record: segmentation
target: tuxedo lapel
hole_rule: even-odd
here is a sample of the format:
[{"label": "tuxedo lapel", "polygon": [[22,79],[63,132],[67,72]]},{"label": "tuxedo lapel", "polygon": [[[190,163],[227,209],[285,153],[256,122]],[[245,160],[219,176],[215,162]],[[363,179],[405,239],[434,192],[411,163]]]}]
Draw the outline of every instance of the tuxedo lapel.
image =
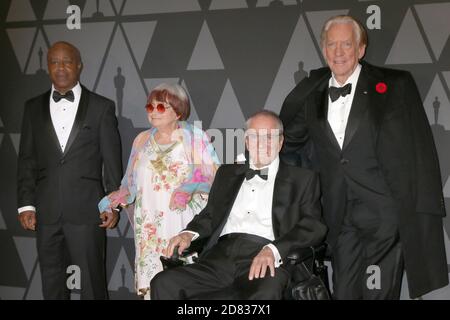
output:
[{"label": "tuxedo lapel", "polygon": [[328,94],[328,89],[329,88],[325,87],[318,90],[316,91],[315,98],[315,103],[318,107],[317,117],[321,123],[325,123],[327,119],[328,109],[328,102],[327,98]]},{"label": "tuxedo lapel", "polygon": [[274,187],[272,205],[272,225],[275,238],[279,238],[279,231],[280,227],[279,222],[283,220],[283,215],[285,214],[287,205],[288,205],[291,199],[287,199],[291,193],[290,190],[292,184],[285,180],[289,175],[288,171],[285,165],[281,161],[279,167],[275,180]]},{"label": "tuxedo lapel", "polygon": [[[368,101],[368,109],[371,123],[375,128],[375,134],[378,134],[379,130],[378,129],[381,122],[385,113],[388,104],[386,100],[387,93],[381,93],[377,92],[376,87],[378,83],[384,83],[382,74],[378,70],[374,70],[370,69],[372,71],[368,75],[368,85],[367,89]],[[386,83],[388,87],[390,83]]]},{"label": "tuxedo lapel", "polygon": [[327,119],[328,115],[328,80],[327,80],[321,90],[316,91],[315,99],[315,103],[314,105],[318,106],[317,115],[318,122],[322,129],[326,137],[328,138],[332,145],[340,151],[341,150],[337,140]]},{"label": "tuxedo lapel", "polygon": [[246,164],[239,165],[234,174],[230,177],[226,183],[227,187],[223,195],[224,199],[228,199],[224,202],[223,215],[221,221],[220,228],[218,229],[222,230],[226,222],[231,211],[233,205],[238,194],[245,177],[245,173],[248,167],[248,162],[244,163]]},{"label": "tuxedo lapel", "polygon": [[369,112],[369,120],[371,125],[378,125],[384,110],[386,94],[381,94],[376,91],[376,84],[382,81],[381,75],[378,75],[376,70],[373,70],[371,67],[362,61],[362,69],[358,81],[347,124],[343,146],[343,150],[350,144],[366,112]]},{"label": "tuxedo lapel", "polygon": [[344,141],[342,150],[344,150],[349,144],[358,128],[366,110],[369,102],[368,97],[368,85],[367,70],[363,67],[360,73],[358,81],[356,86],[354,95],[346,128],[345,133]]},{"label": "tuxedo lapel", "polygon": [[54,126],[51,118],[50,109],[50,95],[51,91],[48,91],[43,97],[42,106],[42,110],[44,126],[44,130],[47,131],[48,136],[50,137],[54,144],[61,154],[63,154]]},{"label": "tuxedo lapel", "polygon": [[234,203],[245,177],[245,173],[248,167],[248,162],[244,163],[246,164],[238,165],[236,171],[228,177],[228,179],[224,182],[225,188],[222,188],[222,192],[221,197],[226,200],[222,205],[223,207],[221,211],[222,215],[219,219],[220,219],[218,226],[214,230],[207,243],[204,248],[203,253],[209,249],[215,244],[216,244],[228,219]]},{"label": "tuxedo lapel", "polygon": [[64,151],[64,155],[66,155],[70,149],[80,130],[85,118],[88,106],[89,100],[89,95],[87,89],[84,87],[82,87],[82,91],[79,103],[75,120],[71,131]]}]

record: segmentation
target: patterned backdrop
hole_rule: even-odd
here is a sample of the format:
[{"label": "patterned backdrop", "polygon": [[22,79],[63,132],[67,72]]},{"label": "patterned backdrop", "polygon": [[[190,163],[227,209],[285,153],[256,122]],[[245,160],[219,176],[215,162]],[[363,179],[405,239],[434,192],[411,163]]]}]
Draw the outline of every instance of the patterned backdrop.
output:
[{"label": "patterned backdrop", "polygon": [[[34,234],[21,228],[17,220],[16,201],[16,166],[23,106],[26,100],[47,90],[50,85],[46,69],[47,48],[55,41],[64,40],[74,43],[81,51],[84,64],[81,82],[89,88],[116,101],[119,126],[122,135],[124,164],[128,158],[131,143],[137,133],[149,127],[143,107],[150,89],[161,81],[178,82],[188,90],[192,103],[191,121],[201,120],[203,128],[214,138],[214,143],[221,159],[228,162],[234,157],[235,149],[242,150],[242,134],[232,129],[243,127],[246,118],[258,109],[265,108],[278,112],[285,96],[310,70],[325,65],[319,47],[320,28],[328,17],[338,14],[350,14],[362,21],[369,30],[369,47],[365,59],[374,64],[411,71],[417,82],[435,138],[440,158],[446,205],[450,208],[450,33],[450,1],[412,0],[380,1],[352,0],[61,0],[1,0],[0,5],[0,34],[2,74],[0,83],[0,299],[41,299],[41,281]],[[108,288],[112,299],[133,299],[133,266],[134,254],[133,233],[127,219],[122,218],[117,229],[108,232],[107,261]],[[422,299],[450,299],[450,287],[426,295]],[[450,260],[450,217],[444,219],[448,262]],[[402,299],[409,299],[405,280],[402,290]],[[75,290],[72,298],[80,297]]]}]

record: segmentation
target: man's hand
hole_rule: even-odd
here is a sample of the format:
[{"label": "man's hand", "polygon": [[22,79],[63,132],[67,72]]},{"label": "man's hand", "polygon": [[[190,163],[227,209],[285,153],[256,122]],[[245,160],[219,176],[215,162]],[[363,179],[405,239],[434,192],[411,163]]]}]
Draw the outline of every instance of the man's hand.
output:
[{"label": "man's hand", "polygon": [[36,213],[33,211],[24,211],[18,215],[18,218],[22,226],[25,230],[31,230],[35,231],[36,229]]},{"label": "man's hand", "polygon": [[166,249],[163,250],[163,254],[167,257],[171,257],[176,246],[177,247],[178,245],[178,254],[181,255],[184,250],[190,246],[194,234],[193,234],[189,232],[183,232],[171,238],[168,245]]},{"label": "man's hand", "polygon": [[111,211],[113,212],[109,212],[105,211],[100,214],[100,219],[102,220],[102,224],[99,225],[99,226],[104,228],[111,229],[115,228],[119,220],[119,215],[118,211],[114,210]]},{"label": "man's hand", "polygon": [[253,260],[252,264],[250,268],[249,276],[249,280],[253,280],[253,278],[264,278],[268,267],[270,270],[270,274],[273,278],[275,275],[275,258],[272,251],[269,247],[264,247]]}]

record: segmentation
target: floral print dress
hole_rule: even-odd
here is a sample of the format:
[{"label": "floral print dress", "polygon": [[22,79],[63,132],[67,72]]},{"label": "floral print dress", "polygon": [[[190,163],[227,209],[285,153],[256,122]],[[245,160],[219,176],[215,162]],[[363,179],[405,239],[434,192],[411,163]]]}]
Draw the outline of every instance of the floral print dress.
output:
[{"label": "floral print dress", "polygon": [[134,226],[136,255],[135,256],[135,282],[137,293],[143,296],[147,293],[151,279],[162,270],[160,257],[170,238],[179,233],[206,204],[209,191],[219,162],[216,154],[205,133],[199,129],[184,122],[180,122],[180,131],[179,138],[170,145],[158,145],[154,139],[155,129],[151,129],[143,132],[136,137],[130,157],[127,171],[122,181],[121,188],[102,199],[99,205],[100,212],[122,205],[127,208],[131,221]]}]

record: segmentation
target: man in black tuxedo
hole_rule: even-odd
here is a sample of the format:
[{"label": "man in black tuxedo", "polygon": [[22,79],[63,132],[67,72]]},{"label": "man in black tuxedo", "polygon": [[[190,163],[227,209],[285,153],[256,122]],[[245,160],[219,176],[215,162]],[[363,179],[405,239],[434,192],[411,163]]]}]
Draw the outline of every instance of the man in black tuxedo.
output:
[{"label": "man in black tuxedo", "polygon": [[198,263],[165,271],[157,275],[152,281],[150,287],[152,299],[280,299],[290,276],[289,271],[282,264],[292,246],[307,247],[318,244],[325,237],[326,229],[321,220],[318,177],[311,171],[297,167],[288,166],[280,162],[278,155],[283,142],[282,124],[277,115],[269,111],[259,111],[247,121],[246,144],[250,159],[243,164],[223,164],[217,172],[209,196],[207,206],[188,225],[184,231],[171,239],[166,250],[166,255],[171,256],[175,247],[179,246],[179,254],[190,245],[192,240],[208,239]]},{"label": "man in black tuxedo", "polygon": [[327,238],[331,251],[333,272],[334,296],[339,299],[399,299],[403,269],[406,269],[410,295],[414,298],[446,285],[449,281],[444,243],[442,219],[445,215],[439,166],[433,138],[415,82],[409,72],[376,67],[360,60],[364,55],[368,37],[361,24],[350,16],[336,16],[325,23],[322,33],[322,48],[328,67],[311,71],[310,77],[305,79],[294,88],[284,101],[280,115],[285,127],[285,143],[281,156],[287,161],[300,162],[312,154],[312,162],[320,174],[324,215],[329,231]]},{"label": "man in black tuxedo", "polygon": [[47,58],[49,75],[53,85],[51,90],[26,102],[23,119],[18,164],[18,202],[19,220],[24,229],[37,231],[37,247],[42,278],[44,299],[69,299],[69,293],[66,283],[67,274],[66,270],[69,265],[77,265],[81,273],[81,299],[103,299],[107,298],[105,268],[105,228],[113,228],[118,220],[118,212],[98,214],[97,204],[104,195],[118,188],[122,174],[120,139],[115,114],[115,107],[113,102],[88,90],[78,82],[82,68],[81,56],[77,48],[66,42],[57,42],[49,49]]}]

